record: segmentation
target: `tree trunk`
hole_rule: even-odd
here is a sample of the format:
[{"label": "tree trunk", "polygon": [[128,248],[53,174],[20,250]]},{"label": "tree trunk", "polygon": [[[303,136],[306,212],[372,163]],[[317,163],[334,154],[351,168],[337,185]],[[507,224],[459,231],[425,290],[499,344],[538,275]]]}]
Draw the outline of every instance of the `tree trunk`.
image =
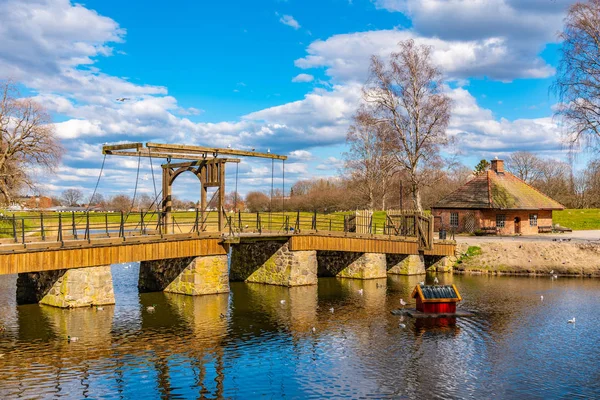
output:
[{"label": "tree trunk", "polygon": [[412,190],[413,204],[416,211],[423,212],[422,208],[420,190],[419,186],[417,184],[413,184],[412,186]]}]

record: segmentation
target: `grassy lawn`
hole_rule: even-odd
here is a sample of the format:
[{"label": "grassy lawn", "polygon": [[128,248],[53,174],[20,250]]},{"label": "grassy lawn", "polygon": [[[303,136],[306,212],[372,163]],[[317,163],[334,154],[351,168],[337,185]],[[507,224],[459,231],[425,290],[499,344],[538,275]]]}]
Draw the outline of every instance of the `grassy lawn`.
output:
[{"label": "grassy lawn", "polygon": [[553,223],[561,226],[570,228],[574,230],[589,230],[600,229],[600,209],[567,209],[559,211],[553,211]]}]

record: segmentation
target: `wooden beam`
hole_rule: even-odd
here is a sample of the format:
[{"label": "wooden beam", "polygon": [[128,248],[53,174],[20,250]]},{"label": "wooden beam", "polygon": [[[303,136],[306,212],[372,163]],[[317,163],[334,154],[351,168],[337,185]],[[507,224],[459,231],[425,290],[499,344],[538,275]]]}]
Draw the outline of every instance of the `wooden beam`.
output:
[{"label": "wooden beam", "polygon": [[162,159],[196,160],[200,161],[213,162],[210,160],[220,160],[218,162],[222,162],[221,160],[229,160],[226,162],[240,162],[240,159],[222,159],[220,158],[216,159],[212,157],[204,157],[200,155],[194,155],[178,153],[157,152],[146,149],[142,149],[138,151],[124,151],[118,150],[114,151],[110,150],[106,151],[107,155],[123,156],[136,157],[140,157]]},{"label": "wooden beam", "polygon": [[173,144],[162,144],[149,142],[145,144],[147,148],[154,148],[163,151],[185,152],[189,154],[197,153],[210,154],[222,154],[242,156],[265,158],[271,159],[286,160],[287,156],[249,151],[233,149],[215,148],[201,146],[197,146]]},{"label": "wooden beam", "polygon": [[228,162],[235,163],[240,163],[241,159],[223,158],[212,158],[214,159],[209,159],[202,161],[195,161],[189,162],[175,163],[161,164],[162,168],[171,168],[190,167],[199,166],[203,164],[216,163],[224,163]]},{"label": "wooden beam", "polygon": [[111,145],[104,145],[102,149],[102,153],[105,154],[110,151],[117,150],[135,149],[138,150],[142,148],[143,148],[143,143],[125,143],[127,144]]}]

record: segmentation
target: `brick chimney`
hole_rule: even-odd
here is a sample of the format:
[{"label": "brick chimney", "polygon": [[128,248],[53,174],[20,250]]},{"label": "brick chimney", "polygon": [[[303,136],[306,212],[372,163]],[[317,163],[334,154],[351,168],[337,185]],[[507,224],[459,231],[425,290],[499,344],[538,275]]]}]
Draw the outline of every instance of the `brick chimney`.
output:
[{"label": "brick chimney", "polygon": [[504,162],[503,160],[495,159],[493,160],[491,160],[491,170],[492,170],[498,173],[504,173]]}]

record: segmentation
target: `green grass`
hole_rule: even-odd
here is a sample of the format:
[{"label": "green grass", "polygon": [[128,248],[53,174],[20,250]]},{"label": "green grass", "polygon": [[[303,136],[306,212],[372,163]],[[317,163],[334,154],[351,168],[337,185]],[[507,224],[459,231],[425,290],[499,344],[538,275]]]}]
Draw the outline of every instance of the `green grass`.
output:
[{"label": "green grass", "polygon": [[600,229],[600,209],[567,209],[559,211],[553,211],[553,223],[561,226],[570,228],[574,230],[591,230]]}]

